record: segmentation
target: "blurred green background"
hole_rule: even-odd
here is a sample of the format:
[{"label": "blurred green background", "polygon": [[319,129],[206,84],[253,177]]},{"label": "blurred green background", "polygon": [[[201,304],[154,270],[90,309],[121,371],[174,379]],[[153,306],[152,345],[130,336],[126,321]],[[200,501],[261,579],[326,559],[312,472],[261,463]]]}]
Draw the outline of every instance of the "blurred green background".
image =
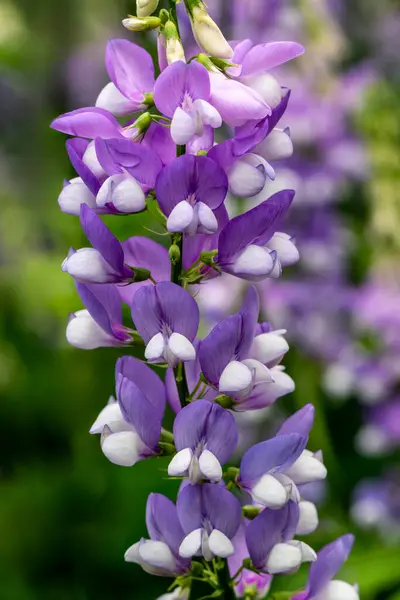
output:
[{"label": "blurred green background", "polygon": [[[81,247],[83,240],[76,217],[61,214],[56,201],[63,179],[75,176],[65,155],[63,137],[48,128],[50,120],[62,112],[92,103],[107,77],[103,66],[104,44],[109,37],[126,35],[119,23],[123,15],[134,10],[133,2],[118,0],[0,0],[1,113],[0,178],[0,424],[0,600],[150,600],[166,590],[166,581],[148,576],[137,567],[123,562],[124,550],[145,534],[144,513],[147,496],[152,490],[175,496],[177,482],[166,482],[164,460],[152,460],[127,470],[110,464],[100,452],[98,439],[88,435],[90,425],[113,391],[113,364],[120,352],[107,349],[87,353],[68,347],[64,339],[67,314],[81,307],[71,279],[59,268],[69,246]],[[352,441],[361,421],[361,409],[355,400],[343,405],[329,404],[320,387],[321,366],[293,348],[286,364],[297,385],[297,391],[284,402],[288,410],[312,401],[318,406],[318,419],[310,445],[323,448],[330,472],[328,498],[321,510],[321,527],[312,540],[317,548],[348,530],[358,533],[356,547],[343,575],[360,583],[362,600],[400,600],[400,547],[386,546],[377,534],[358,532],[347,516],[352,489],[362,477],[378,474],[385,463],[357,456]],[[370,97],[372,112],[365,110],[358,126],[377,162],[382,155],[377,148],[377,117],[389,120],[399,101],[396,89],[390,80],[385,85],[385,103],[381,104],[379,91]],[[138,231],[138,218],[128,217],[112,225],[122,235]],[[303,570],[294,578],[281,578],[279,585],[296,590],[306,579]],[[359,212],[348,211],[360,229],[360,218],[368,219],[369,211]],[[352,19],[365,16],[361,3],[354,2]],[[371,51],[360,42],[353,51],[355,58]],[[347,200],[348,207],[360,199],[358,188]]]}]

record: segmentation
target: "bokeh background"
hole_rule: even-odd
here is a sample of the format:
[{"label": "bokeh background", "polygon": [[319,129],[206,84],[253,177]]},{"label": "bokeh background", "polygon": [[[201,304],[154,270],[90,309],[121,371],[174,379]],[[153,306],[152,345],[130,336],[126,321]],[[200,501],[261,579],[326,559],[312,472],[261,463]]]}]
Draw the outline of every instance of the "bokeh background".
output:
[{"label": "bokeh background", "polygon": [[[296,392],[279,402],[277,411],[242,422],[243,445],[256,436],[265,437],[283,413],[313,401],[318,410],[310,445],[315,450],[323,448],[330,475],[326,487],[309,492],[320,501],[321,526],[311,541],[317,548],[348,530],[357,533],[356,547],[342,575],[359,584],[363,600],[400,600],[400,392],[400,124],[399,94],[400,14],[396,0],[209,0],[210,11],[222,22],[231,39],[249,36],[255,40],[294,39],[307,45],[307,54],[279,76],[280,81],[293,89],[292,106],[285,118],[295,142],[295,157],[278,167],[278,186],[293,185],[299,190],[289,229],[297,237],[303,258],[301,267],[285,275],[282,281],[262,288],[265,316],[288,329],[292,348],[285,362],[297,385]],[[69,246],[84,246],[77,218],[60,213],[57,201],[63,178],[74,177],[66,156],[62,137],[47,126],[61,112],[92,104],[107,79],[104,64],[104,45],[109,37],[130,37],[118,23],[128,12],[134,13],[134,0],[0,0],[0,131],[0,424],[0,600],[150,600],[165,591],[167,582],[149,576],[123,561],[124,550],[145,533],[144,512],[147,495],[153,490],[175,496],[176,483],[167,481],[164,460],[147,461],[127,470],[108,463],[88,429],[113,390],[113,364],[120,352],[108,349],[86,352],[69,348],[64,339],[67,314],[81,307],[72,280],[59,269]],[[121,237],[139,233],[141,224],[135,216],[109,222]],[[280,589],[299,589],[307,574],[302,571],[294,577],[279,578]],[[240,292],[230,287],[224,303],[234,305]],[[212,298],[221,303],[221,290],[215,290],[208,308],[212,312]],[[151,50],[154,40],[137,37]]]}]

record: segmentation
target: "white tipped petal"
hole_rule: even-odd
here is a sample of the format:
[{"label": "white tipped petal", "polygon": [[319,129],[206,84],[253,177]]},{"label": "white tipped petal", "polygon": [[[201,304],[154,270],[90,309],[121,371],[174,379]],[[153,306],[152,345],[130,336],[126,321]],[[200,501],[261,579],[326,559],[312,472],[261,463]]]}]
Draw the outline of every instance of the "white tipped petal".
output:
[{"label": "white tipped petal", "polygon": [[168,476],[182,476],[188,471],[193,455],[193,451],[189,448],[185,448],[177,453],[172,459],[168,466]]},{"label": "white tipped petal", "polygon": [[281,102],[283,93],[282,94],[282,89],[277,80],[269,73],[263,73],[258,75],[245,77],[241,81],[258,93],[263,100],[272,108],[275,108]]},{"label": "white tipped petal", "polygon": [[118,421],[125,422],[123,418],[119,403],[112,398],[113,401],[107,404],[100,413],[90,429],[90,434],[101,434],[105,426],[111,423],[120,422]]},{"label": "white tipped petal", "polygon": [[216,218],[214,213],[209,206],[202,202],[197,202],[195,210],[197,211],[198,223],[197,231],[200,233],[211,234],[218,232],[218,222]]},{"label": "white tipped petal", "polygon": [[255,337],[249,354],[255,359],[264,364],[267,364],[278,360],[289,350],[289,346],[285,338],[275,332],[268,333],[263,333]]},{"label": "white tipped petal", "polygon": [[338,580],[332,580],[328,585],[315,600],[359,600],[359,596],[358,592],[357,587],[351,585],[346,582]]},{"label": "white tipped petal", "polygon": [[124,558],[126,562],[131,562],[135,563],[140,564],[139,547],[141,543],[142,542],[138,542],[129,547],[125,554],[124,553]]},{"label": "white tipped petal", "polygon": [[153,13],[154,13],[158,6],[159,0],[138,0],[136,1],[137,11],[137,16],[140,17],[145,17],[149,16]]},{"label": "white tipped petal", "polygon": [[197,43],[206,53],[219,58],[228,59],[232,58],[234,53],[231,47],[228,43],[217,25],[203,8],[195,6],[192,11],[192,30]]},{"label": "white tipped petal", "polygon": [[138,554],[140,555],[140,560],[154,568],[161,569],[164,571],[174,572],[176,568],[176,562],[175,558],[167,544],[161,541],[147,540],[139,544]]},{"label": "white tipped petal", "polygon": [[114,283],[118,274],[109,264],[97,250],[93,248],[83,248],[78,250],[66,258],[62,265],[62,270],[70,274],[75,279],[83,283]]},{"label": "white tipped petal", "polygon": [[206,101],[202,99],[197,99],[193,102],[193,106],[199,115],[203,124],[205,125],[209,125],[213,128],[218,128],[222,126],[222,119],[219,113],[216,108]]},{"label": "white tipped petal", "polygon": [[202,531],[204,531],[200,528],[193,531],[186,536],[183,540],[179,548],[179,555],[184,558],[189,558],[196,554],[200,550],[202,541]]},{"label": "white tipped petal", "polygon": [[219,382],[219,391],[223,393],[227,393],[246,392],[252,385],[252,373],[243,363],[236,361],[231,361],[225,368],[221,375]]},{"label": "white tipped petal", "polygon": [[267,245],[270,250],[276,251],[279,261],[283,267],[290,266],[294,264],[298,261],[300,257],[299,252],[296,246],[293,242],[290,236],[284,233],[278,232],[273,235],[273,236],[269,241]]},{"label": "white tipped petal", "polygon": [[249,198],[254,196],[261,192],[264,187],[266,180],[266,174],[263,167],[258,168],[250,164],[243,159],[239,157],[228,172],[229,190],[233,195],[244,198]]},{"label": "white tipped petal", "polygon": [[169,337],[168,344],[168,348],[170,352],[182,362],[188,361],[195,360],[196,356],[196,351],[193,345],[184,335],[175,332]]},{"label": "white tipped petal", "polygon": [[264,364],[257,360],[253,359],[247,359],[241,362],[248,367],[253,374],[253,384],[260,383],[271,383],[274,381],[271,370],[267,368]]},{"label": "white tipped petal", "polygon": [[177,587],[173,592],[169,593],[163,594],[156,599],[157,600],[189,600],[190,590],[190,588],[183,588]]},{"label": "white tipped petal", "polygon": [[292,378],[286,373],[278,367],[272,367],[271,371],[274,382],[272,385],[271,392],[276,398],[278,398],[289,393],[293,392],[295,388],[295,384]]},{"label": "white tipped petal", "polygon": [[300,549],[294,546],[284,543],[279,543],[274,546],[269,555],[266,566],[269,573],[273,575],[292,571],[300,566],[302,561],[302,557]]},{"label": "white tipped petal", "polygon": [[102,450],[105,455],[111,462],[120,466],[124,466],[128,467],[132,466],[141,459],[141,453],[144,447],[143,443],[136,432],[132,431],[123,431],[115,433],[111,433],[102,440]]},{"label": "white tipped petal", "polygon": [[317,555],[313,549],[307,544],[303,542],[296,540],[292,540],[285,543],[297,548],[301,551],[302,562],[315,562],[317,559]]},{"label": "white tipped petal", "polygon": [[174,208],[170,214],[167,221],[167,227],[168,231],[173,232],[181,232],[185,230],[191,223],[194,217],[194,211],[192,206],[186,201],[180,201]]},{"label": "white tipped petal", "polygon": [[284,130],[274,129],[254,150],[255,153],[259,154],[268,161],[281,160],[286,159],[291,157],[293,153],[293,144],[288,130]]},{"label": "white tipped petal", "polygon": [[124,96],[112,82],[109,82],[102,90],[97,98],[95,106],[107,110],[117,117],[125,116],[133,112],[137,105]]},{"label": "white tipped petal", "polygon": [[193,115],[183,110],[182,108],[178,107],[175,112],[172,119],[170,133],[171,131],[171,136],[175,144],[180,145],[185,145],[193,138],[196,133],[196,126],[197,128],[196,120]]},{"label": "white tipped petal", "polygon": [[95,142],[91,141],[88,145],[84,153],[82,158],[83,162],[91,171],[94,175],[98,178],[104,177],[106,174],[104,170],[99,162],[97,158],[95,147]]},{"label": "white tipped petal", "polygon": [[211,533],[208,540],[208,544],[211,551],[214,555],[222,558],[226,558],[234,554],[234,547],[230,539],[222,532],[216,529],[214,529]]},{"label": "white tipped petal", "polygon": [[73,346],[82,349],[93,349],[101,347],[114,345],[115,339],[104,331],[94,320],[88,311],[84,309],[73,314],[68,323],[66,331],[66,337],[68,342]]},{"label": "white tipped petal", "polygon": [[295,463],[285,470],[285,474],[295,482],[298,485],[309,483],[325,479],[327,475],[327,470],[324,464],[322,463],[310,453],[303,451],[299,458],[295,462]]},{"label": "white tipped petal", "polygon": [[233,272],[237,275],[245,278],[251,281],[260,281],[270,275],[274,267],[274,259],[265,248],[252,244],[247,247],[239,256],[236,260],[233,266]]},{"label": "white tipped petal", "polygon": [[289,497],[287,489],[272,475],[265,473],[257,482],[252,489],[251,492],[253,498],[256,502],[273,509],[278,509],[284,506],[288,500]]},{"label": "white tipped petal", "polygon": [[84,183],[81,178],[78,177],[71,180],[62,190],[58,198],[58,203],[61,209],[64,213],[79,216],[81,205],[84,204],[94,209],[96,208],[96,198]]},{"label": "white tipped petal", "polygon": [[164,350],[165,346],[164,338],[161,332],[151,338],[146,347],[145,352],[145,358],[150,361],[158,360],[163,357]]},{"label": "white tipped petal", "polygon": [[145,210],[145,195],[143,190],[137,181],[133,177],[125,176],[123,180],[114,188],[112,195],[112,201],[115,207],[119,212],[126,213],[136,213]]},{"label": "white tipped petal", "polygon": [[300,512],[298,524],[296,530],[296,535],[307,535],[313,532],[317,529],[319,521],[317,509],[315,505],[311,502],[307,501],[301,501],[299,504],[299,510]]},{"label": "white tipped petal", "polygon": [[199,466],[204,478],[208,479],[212,481],[220,481],[222,478],[222,468],[218,460],[214,454],[206,449],[201,453],[199,460]]}]

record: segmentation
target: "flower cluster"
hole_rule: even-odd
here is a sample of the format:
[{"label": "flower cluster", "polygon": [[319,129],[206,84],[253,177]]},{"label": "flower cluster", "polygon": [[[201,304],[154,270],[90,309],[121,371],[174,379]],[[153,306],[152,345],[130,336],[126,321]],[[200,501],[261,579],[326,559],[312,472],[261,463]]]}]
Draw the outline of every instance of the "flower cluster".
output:
[{"label": "flower cluster", "polygon": [[[239,442],[235,413],[263,409],[294,389],[294,383],[280,363],[288,349],[283,330],[274,331],[269,323],[261,322],[258,290],[251,284],[239,310],[221,320],[205,338],[199,339],[200,312],[195,297],[197,289],[223,274],[253,283],[281,276],[282,269],[300,258],[294,241],[281,227],[295,195],[289,188],[264,198],[266,184],[275,178],[274,161],[290,156],[292,149],[289,132],[276,127],[289,104],[290,90],[281,86],[268,71],[303,53],[303,47],[291,41],[253,45],[249,39],[230,45],[208,13],[202,0],[184,0],[195,38],[202,51],[186,62],[174,0],[155,17],[158,1],[137,0],[137,15],[123,21],[128,30],[157,30],[160,74],[156,79],[151,55],[134,43],[121,38],[108,42],[105,64],[111,81],[99,94],[95,107],[82,108],[55,118],[51,127],[69,135],[67,151],[78,177],[66,182],[58,200],[62,211],[78,216],[91,248],[71,249],[61,268],[75,279],[77,290],[85,308],[72,314],[67,327],[67,340],[82,350],[110,345],[135,350],[135,356],[120,356],[115,367],[115,393],[91,427],[91,434],[99,434],[102,452],[113,464],[129,467],[153,457],[169,456],[168,475],[182,480],[176,504],[160,494],[151,494],[147,501],[146,522],[149,536],[130,547],[124,557],[151,574],[175,578],[168,598],[188,598],[192,585],[200,579],[211,587],[210,597],[264,598],[274,575],[296,571],[303,562],[313,562],[307,589],[292,596],[297,600],[328,598],[358,599],[356,589],[343,582],[331,580],[348,554],[353,541],[351,535],[341,538],[317,554],[309,545],[295,537],[311,533],[318,525],[317,507],[302,498],[303,486],[327,477],[321,453],[307,449],[315,408],[308,404],[281,424],[274,437],[254,445],[243,454],[238,468],[228,464]],[[103,221],[100,215],[132,215],[146,211],[155,217],[169,242],[168,248],[146,237],[132,237],[120,243]],[[226,206],[227,194],[251,200],[254,207],[230,220]],[[172,432],[162,428],[167,402],[176,414]],[[122,304],[130,306],[133,326],[124,324]],[[165,369],[164,381],[149,365]],[[228,139],[215,143],[222,132],[230,131]]]}]

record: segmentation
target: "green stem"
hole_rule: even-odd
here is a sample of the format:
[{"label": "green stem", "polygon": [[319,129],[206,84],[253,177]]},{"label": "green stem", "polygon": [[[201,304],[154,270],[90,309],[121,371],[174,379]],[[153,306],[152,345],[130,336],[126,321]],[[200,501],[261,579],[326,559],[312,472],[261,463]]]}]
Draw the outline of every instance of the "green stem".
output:
[{"label": "green stem", "polygon": [[179,38],[180,36],[179,23],[177,15],[176,2],[177,4],[176,0],[169,0],[168,5],[169,3],[169,7],[170,17],[171,19],[174,23],[176,27],[178,34]]},{"label": "green stem", "polygon": [[189,404],[189,393],[187,381],[185,368],[183,363],[181,363],[176,367],[174,369],[174,374],[177,386],[178,392],[179,397],[182,408],[183,407]]},{"label": "green stem", "polygon": [[228,562],[226,559],[224,562],[224,567],[219,573],[219,586],[223,593],[221,597],[225,600],[236,600],[236,596],[232,585],[231,584],[231,579],[228,566]]}]

